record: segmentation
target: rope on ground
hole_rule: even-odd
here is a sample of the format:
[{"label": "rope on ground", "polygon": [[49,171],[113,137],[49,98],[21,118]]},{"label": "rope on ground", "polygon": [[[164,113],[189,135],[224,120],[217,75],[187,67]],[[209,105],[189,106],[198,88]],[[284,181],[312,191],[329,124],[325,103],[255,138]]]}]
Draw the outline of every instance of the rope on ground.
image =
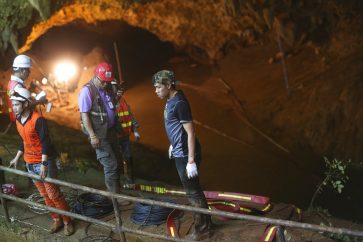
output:
[{"label": "rope on ground", "polygon": [[0,136],[6,135],[10,128],[11,128],[12,124],[12,122],[10,122],[7,126],[5,130],[1,133],[0,132]]},{"label": "rope on ground", "polygon": [[[112,229],[110,229],[108,235],[98,235],[100,234],[94,235],[89,235],[89,228],[93,225],[97,226],[104,227],[104,226],[96,224],[88,223],[86,227],[85,226],[85,231],[86,237],[83,238],[79,241],[84,242],[94,242],[92,241],[101,242],[114,242],[119,241],[114,239],[112,237],[113,232]],[[109,219],[105,219],[105,221],[111,220]]]},{"label": "rope on ground", "polygon": [[[42,204],[45,204],[44,199],[40,194],[41,193],[33,193],[25,200],[29,201],[34,202]],[[41,208],[37,206],[28,205],[31,211],[37,214],[44,214],[49,213],[49,211],[45,209]]]},{"label": "rope on ground", "polygon": [[243,108],[238,98],[235,94],[233,90],[230,86],[224,79],[220,77],[218,79],[226,88],[234,104],[234,108],[236,112],[237,115],[242,122],[268,141],[274,145],[278,148],[286,153],[290,153],[290,151],[286,148],[260,130],[251,123],[247,118],[242,115],[244,113]]},{"label": "rope on ground", "polygon": [[197,120],[193,119],[193,123],[194,123],[203,127],[204,128],[209,130],[219,135],[241,144],[246,145],[252,147],[253,147],[253,145],[249,143],[243,141],[234,137],[230,136],[225,133],[218,130],[201,122]]},{"label": "rope on ground", "polygon": [[1,146],[9,153],[11,157],[15,157],[14,156],[7,146],[3,144],[1,145],[0,146]]},{"label": "rope on ground", "polygon": [[[49,233],[49,229],[43,227],[36,224],[35,224],[28,222],[23,221],[32,217],[24,218],[20,218],[10,217],[11,223],[17,222],[23,224],[27,226],[32,230],[34,230],[34,228],[37,228],[46,231],[48,233]],[[65,237],[59,234],[56,233],[52,235],[60,238],[64,238]],[[1,215],[0,216],[1,218],[5,219],[5,216]]]},{"label": "rope on ground", "polygon": [[84,193],[79,196],[78,195],[77,201],[74,207],[73,208],[73,212],[86,216],[94,218],[101,218],[113,212],[113,205],[110,199],[104,196],[98,194],[88,193]]},{"label": "rope on ground", "polygon": [[[269,142],[275,146],[279,149],[286,153],[290,153],[290,151],[286,148],[260,130],[256,127],[248,120],[246,112],[241,104],[240,100],[238,98],[231,87],[223,78],[219,77],[217,80],[222,83],[227,90],[228,97],[231,99],[232,103],[232,107],[235,112],[237,116],[246,126],[250,128]],[[181,86],[186,87],[198,91],[200,90],[196,88],[191,85],[186,84],[184,83],[185,84],[181,84]],[[245,145],[251,145],[249,144],[243,141],[242,141]],[[229,137],[233,139],[235,137]],[[222,131],[221,133],[218,134],[222,134]]]},{"label": "rope on ground", "polygon": [[277,33],[277,39],[279,50],[281,54],[281,61],[283,72],[285,84],[285,86],[287,93],[288,98],[290,95],[290,90],[289,86],[287,70],[286,66],[285,55],[283,51],[282,46],[280,35],[281,34]]},{"label": "rope on ground", "polygon": [[88,235],[89,227],[94,224],[89,223],[85,228],[85,231],[86,237],[85,237],[80,240],[82,242],[90,242],[94,241],[101,242],[113,242],[117,241],[112,238],[112,234],[113,232],[114,231],[110,230],[108,235]]},{"label": "rope on ground", "polygon": [[[70,208],[74,206],[77,196],[78,191],[73,189],[67,192],[66,192],[61,189],[61,191],[65,198]],[[32,194],[25,200],[42,204],[45,204],[44,199],[38,192],[36,192]],[[37,214],[45,214],[49,213],[49,211],[45,209],[41,208],[37,206],[33,206],[29,205],[28,207],[29,207],[31,211]]]}]

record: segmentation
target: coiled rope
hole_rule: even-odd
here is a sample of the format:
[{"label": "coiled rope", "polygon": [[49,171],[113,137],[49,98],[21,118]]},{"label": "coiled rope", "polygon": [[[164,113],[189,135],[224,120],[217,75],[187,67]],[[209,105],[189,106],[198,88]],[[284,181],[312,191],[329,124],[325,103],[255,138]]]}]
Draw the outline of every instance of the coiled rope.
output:
[{"label": "coiled rope", "polygon": [[[155,205],[151,205],[140,203],[136,203],[132,214],[131,217],[132,222],[139,225],[143,226],[154,225],[159,225],[165,222],[169,214],[171,213],[173,209],[171,208],[163,207]],[[172,203],[176,203],[177,202],[173,199],[165,198],[158,199],[152,198],[152,200],[153,200]]]},{"label": "coiled rope", "polygon": [[73,208],[73,212],[89,217],[96,218],[98,219],[104,217],[109,214],[113,212],[113,205],[111,200],[104,196],[98,194],[88,193],[84,193],[79,196],[78,197],[75,205]]}]

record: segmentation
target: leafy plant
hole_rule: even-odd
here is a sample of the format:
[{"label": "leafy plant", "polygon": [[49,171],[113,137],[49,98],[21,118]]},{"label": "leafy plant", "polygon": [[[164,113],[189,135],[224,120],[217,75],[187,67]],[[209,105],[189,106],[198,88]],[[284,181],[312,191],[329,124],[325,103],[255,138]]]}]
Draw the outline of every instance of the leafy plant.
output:
[{"label": "leafy plant", "polygon": [[59,156],[60,164],[61,167],[66,167],[70,165],[70,161],[69,154],[65,152],[61,152]]},{"label": "leafy plant", "polygon": [[[342,234],[329,233],[325,232],[323,234],[324,236],[329,238],[335,241],[342,242],[361,242],[362,240],[358,237],[351,236]],[[322,226],[334,227],[333,226],[330,222],[327,226],[325,223],[320,223],[321,227]]]},{"label": "leafy plant", "polygon": [[312,209],[316,198],[318,194],[322,193],[323,190],[328,187],[332,189],[334,191],[340,194],[349,178],[346,174],[346,170],[351,161],[352,160],[345,161],[336,159],[336,158],[330,161],[328,158],[324,157],[325,165],[327,170],[325,172],[325,177],[317,187],[316,191],[315,191],[310,203],[309,208],[310,211]]},{"label": "leafy plant", "polygon": [[90,162],[88,160],[84,159],[75,159],[76,166],[79,172],[83,173],[85,174],[90,167]]}]

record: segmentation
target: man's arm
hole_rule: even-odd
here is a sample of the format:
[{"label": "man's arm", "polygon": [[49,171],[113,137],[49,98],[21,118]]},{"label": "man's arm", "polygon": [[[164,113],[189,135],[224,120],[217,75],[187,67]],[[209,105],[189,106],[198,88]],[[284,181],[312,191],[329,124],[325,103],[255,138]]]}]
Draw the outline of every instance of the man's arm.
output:
[{"label": "man's arm", "polygon": [[14,169],[17,169],[17,165],[20,158],[23,154],[23,151],[19,150],[18,150],[16,155],[13,159],[13,160],[10,161],[9,167],[14,167]]},{"label": "man's arm", "polygon": [[89,113],[83,112],[81,112],[81,117],[84,127],[89,135],[91,144],[93,148],[99,148],[100,144],[100,142],[93,129],[89,115]]},{"label": "man's arm", "polygon": [[43,179],[47,176],[48,170],[48,163],[47,165],[50,145],[50,141],[49,134],[46,123],[46,121],[43,117],[39,117],[36,122],[35,129],[41,142],[42,148],[42,153],[41,160],[42,166],[41,164],[40,178]]},{"label": "man's arm", "polygon": [[190,163],[190,164],[195,162],[195,156],[194,158],[195,150],[195,134],[193,124],[192,122],[188,122],[182,124],[186,132],[188,137],[187,136],[188,150],[188,163]]},{"label": "man's arm", "polygon": [[187,133],[188,137],[187,139],[188,143],[188,162],[186,168],[187,177],[190,179],[191,179],[194,177],[198,176],[198,171],[197,166],[195,162],[195,156],[194,158],[195,150],[195,134],[192,122],[188,122],[182,124]]}]

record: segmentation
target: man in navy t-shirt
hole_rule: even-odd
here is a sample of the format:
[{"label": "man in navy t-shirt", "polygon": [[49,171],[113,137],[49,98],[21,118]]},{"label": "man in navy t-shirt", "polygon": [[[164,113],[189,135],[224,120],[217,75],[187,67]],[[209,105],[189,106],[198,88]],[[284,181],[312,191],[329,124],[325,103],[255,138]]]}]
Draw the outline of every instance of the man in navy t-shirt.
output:
[{"label": "man in navy t-shirt", "polygon": [[[173,157],[178,171],[179,176],[190,201],[193,206],[203,208],[208,208],[207,202],[199,183],[198,172],[198,168],[201,161],[201,148],[199,143],[195,136],[190,106],[183,92],[175,88],[176,82],[173,71],[163,70],[156,73],[153,77],[153,82],[157,96],[161,99],[167,98],[167,100],[164,112],[165,129],[170,142],[169,153],[169,158]],[[190,240],[199,240],[204,239],[209,236],[211,221],[210,215],[196,213],[194,216],[194,223],[192,231],[186,238]]]}]

